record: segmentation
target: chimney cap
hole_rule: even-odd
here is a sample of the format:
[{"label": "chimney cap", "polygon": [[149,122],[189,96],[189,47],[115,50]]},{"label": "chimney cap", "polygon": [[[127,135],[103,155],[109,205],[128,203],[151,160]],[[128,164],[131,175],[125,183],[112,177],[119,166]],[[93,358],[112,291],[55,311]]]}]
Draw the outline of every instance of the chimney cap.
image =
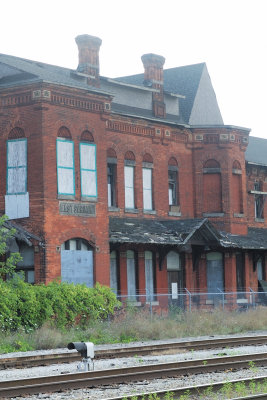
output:
[{"label": "chimney cap", "polygon": [[154,65],[158,67],[162,68],[165,62],[165,58],[163,56],[152,53],[148,53],[143,55],[142,55],[141,59],[144,65],[144,67],[151,65]]},{"label": "chimney cap", "polygon": [[75,39],[76,43],[79,47],[79,45],[93,46],[100,47],[102,43],[102,40],[99,38],[98,37],[86,34],[82,34],[84,35],[78,35]]}]

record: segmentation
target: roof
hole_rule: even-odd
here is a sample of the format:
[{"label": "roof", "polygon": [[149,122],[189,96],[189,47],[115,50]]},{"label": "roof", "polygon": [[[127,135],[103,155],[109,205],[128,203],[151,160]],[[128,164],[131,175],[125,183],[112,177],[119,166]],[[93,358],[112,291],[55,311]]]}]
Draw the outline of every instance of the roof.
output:
[{"label": "roof", "polygon": [[236,235],[224,232],[220,232],[222,237],[221,244],[225,247],[238,248],[240,249],[263,250],[267,249],[267,229],[263,228],[248,228],[248,235]]},{"label": "roof", "polygon": [[40,242],[41,242],[41,238],[40,237],[36,235],[31,233],[23,227],[20,225],[9,220],[5,221],[4,225],[7,229],[12,230],[10,229],[15,229],[15,232],[14,237],[18,240],[26,243],[27,245],[32,246],[32,240],[36,240]]},{"label": "roof", "polygon": [[246,150],[245,157],[245,158],[247,162],[259,165],[267,166],[267,141],[266,139],[250,136],[248,146]]},{"label": "roof", "polygon": [[82,74],[77,74],[77,71],[66,68],[35,61],[25,59],[4,54],[0,54],[0,87],[4,88],[20,84],[28,84],[42,81],[52,83],[88,90],[99,93],[108,94],[102,90],[88,85],[86,76]]},{"label": "roof", "polygon": [[219,242],[220,235],[207,219],[166,220],[128,218],[110,217],[109,221],[110,243],[124,243],[147,244],[173,245],[180,246],[185,245],[191,241],[204,244],[208,242]]},{"label": "roof", "polygon": [[[184,96],[186,97],[180,100],[179,105],[182,116],[185,123],[189,124],[192,112],[200,87],[204,90],[208,91],[209,95],[213,95],[211,91],[212,87],[210,80],[207,80],[207,68],[205,62],[196,64],[166,69],[163,71],[164,87],[164,91],[168,93],[172,93]],[[142,86],[144,81],[144,73],[140,74],[116,78],[119,81],[130,84]],[[211,113],[216,114],[216,119],[218,123],[223,124],[220,114],[215,94],[210,104],[208,112]],[[204,81],[202,79],[203,75],[205,76]]]}]

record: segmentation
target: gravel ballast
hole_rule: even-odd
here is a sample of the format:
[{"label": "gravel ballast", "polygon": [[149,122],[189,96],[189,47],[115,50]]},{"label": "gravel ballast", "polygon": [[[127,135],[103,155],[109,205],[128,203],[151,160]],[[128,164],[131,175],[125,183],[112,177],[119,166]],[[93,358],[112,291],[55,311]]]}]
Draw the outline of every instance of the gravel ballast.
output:
[{"label": "gravel ballast", "polygon": [[[73,399],[82,400],[86,399],[90,400],[105,399],[117,396],[130,395],[152,391],[167,390],[176,387],[183,387],[237,379],[241,379],[258,376],[267,376],[267,367],[262,367],[258,368],[252,368],[235,372],[230,371],[217,373],[210,373],[203,375],[197,375],[189,377],[156,379],[152,381],[147,381],[124,385],[115,385],[111,387],[89,389],[71,390],[61,393],[53,393],[35,395],[27,397],[16,397],[16,399],[53,399]],[[175,362],[181,360],[207,359],[221,356],[222,354],[231,356],[241,354],[258,353],[267,352],[267,345],[262,346],[247,346],[230,349],[218,349],[186,352],[173,355],[139,356],[128,358],[122,358],[106,360],[95,360],[93,369],[97,370],[135,366],[168,362]],[[67,364],[55,364],[48,366],[37,367],[22,369],[0,370],[0,381],[11,380],[41,376],[73,373],[78,372],[77,367],[79,362]],[[14,357],[38,354],[51,354],[65,351],[65,349],[60,349],[56,350],[51,350],[21,353],[14,353],[0,355],[0,359],[7,357]],[[118,344],[112,345],[95,346],[95,349],[112,348],[124,347],[129,345]],[[168,342],[194,340],[198,340],[202,338],[185,338],[177,340],[169,340]],[[141,343],[132,343],[133,346],[151,344],[151,342],[143,342]],[[162,342],[166,343],[167,341],[152,341],[153,344]],[[212,338],[225,337],[226,336],[213,336]],[[265,332],[260,332],[259,335],[267,334]],[[203,340],[209,337],[202,337]],[[232,337],[239,335],[230,335]]]}]

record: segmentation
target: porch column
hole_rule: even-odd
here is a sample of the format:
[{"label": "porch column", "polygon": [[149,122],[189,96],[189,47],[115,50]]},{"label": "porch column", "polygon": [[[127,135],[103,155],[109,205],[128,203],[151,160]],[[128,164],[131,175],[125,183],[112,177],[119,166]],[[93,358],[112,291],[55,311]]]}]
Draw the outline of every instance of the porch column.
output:
[{"label": "porch column", "polygon": [[225,297],[227,308],[235,308],[237,307],[236,300],[237,299],[236,292],[237,289],[236,284],[236,260],[235,253],[230,252],[226,252],[224,256],[224,271],[225,287],[225,291],[228,292]]}]

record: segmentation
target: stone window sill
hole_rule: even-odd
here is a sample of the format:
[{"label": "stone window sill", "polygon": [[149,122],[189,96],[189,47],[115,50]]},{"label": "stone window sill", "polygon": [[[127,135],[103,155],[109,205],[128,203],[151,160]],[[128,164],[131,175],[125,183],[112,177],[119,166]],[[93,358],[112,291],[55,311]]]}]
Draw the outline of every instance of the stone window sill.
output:
[{"label": "stone window sill", "polygon": [[111,206],[112,207],[108,207],[108,211],[113,212],[119,212],[120,210],[120,208]]},{"label": "stone window sill", "polygon": [[236,218],[243,218],[244,216],[244,214],[242,213],[235,213],[232,215]]},{"label": "stone window sill", "polygon": [[168,215],[171,216],[177,216],[177,217],[182,215],[181,212],[175,212],[169,211]]},{"label": "stone window sill", "polygon": [[125,210],[125,213],[129,213],[138,214],[139,212],[139,210],[137,209],[133,209],[125,208],[124,212]]},{"label": "stone window sill", "polygon": [[212,217],[214,218],[219,217],[223,217],[224,215],[224,213],[203,213],[204,218],[205,217],[209,217],[213,218]]},{"label": "stone window sill", "polygon": [[143,210],[144,215],[145,214],[149,214],[154,215],[156,214],[156,211],[154,210]]},{"label": "stone window sill", "polygon": [[263,219],[259,218],[255,218],[255,222],[265,223],[264,222],[266,221]]}]

